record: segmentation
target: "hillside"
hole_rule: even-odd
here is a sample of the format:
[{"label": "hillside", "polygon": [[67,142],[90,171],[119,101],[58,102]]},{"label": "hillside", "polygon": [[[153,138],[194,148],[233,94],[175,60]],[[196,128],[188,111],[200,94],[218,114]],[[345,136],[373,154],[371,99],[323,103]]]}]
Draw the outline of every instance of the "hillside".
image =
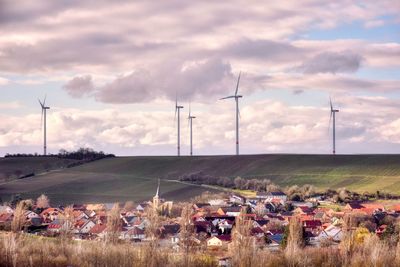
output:
[{"label": "hillside", "polygon": [[8,157],[6,158],[0,158],[0,182],[3,182],[16,179],[23,176],[34,173],[34,174],[38,174],[47,171],[64,168],[72,163],[78,162],[77,160],[67,159],[63,159],[56,157]]},{"label": "hillside", "polygon": [[292,155],[277,154],[277,155],[212,156],[186,157],[121,157],[104,159],[72,168],[49,173],[35,177],[0,184],[0,195],[7,197],[14,193],[23,193],[23,196],[34,197],[43,192],[47,194],[56,202],[109,201],[142,200],[150,198],[154,193],[158,177],[164,179],[161,185],[161,192],[163,197],[177,200],[191,197],[205,190],[204,188],[167,181],[167,179],[177,179],[180,175],[200,171],[210,175],[233,177],[240,176],[246,178],[267,178],[280,185],[284,186],[296,184],[312,184],[320,189],[345,187],[360,192],[368,191],[373,193],[377,190],[400,194],[400,155]]}]

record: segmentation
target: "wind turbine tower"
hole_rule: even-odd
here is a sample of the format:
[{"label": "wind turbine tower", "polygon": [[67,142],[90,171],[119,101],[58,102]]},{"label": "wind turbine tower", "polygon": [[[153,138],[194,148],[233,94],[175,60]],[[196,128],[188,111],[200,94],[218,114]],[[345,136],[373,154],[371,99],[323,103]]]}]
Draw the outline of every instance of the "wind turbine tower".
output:
[{"label": "wind turbine tower", "polygon": [[44,141],[43,154],[44,156],[47,155],[47,121],[46,114],[47,109],[50,109],[50,107],[46,106],[46,97],[45,95],[43,102],[39,101],[41,100],[39,98],[38,100],[41,106],[42,111],[41,116],[41,127],[43,122]]},{"label": "wind turbine tower", "polygon": [[179,107],[178,102],[176,97],[175,114],[175,119],[177,114],[177,155],[180,156],[180,109],[184,108],[182,107],[184,106],[180,106]]},{"label": "wind turbine tower", "polygon": [[239,107],[239,98],[240,98],[244,97],[242,95],[238,95],[238,91],[239,85],[240,80],[241,72],[240,72],[238,77],[236,89],[235,94],[230,96],[225,97],[220,99],[221,100],[232,98],[234,98],[236,103],[236,155],[239,155],[239,118],[240,114]]},{"label": "wind turbine tower", "polygon": [[196,117],[191,115],[191,108],[189,103],[189,111],[188,120],[190,128],[190,156],[194,155],[193,154],[193,136],[192,125],[193,119],[197,118]]},{"label": "wind turbine tower", "polygon": [[[333,139],[333,155],[337,154],[336,153],[336,113],[339,112],[339,109],[334,109],[333,106],[331,98],[330,101],[330,121],[332,120]],[[329,125],[330,127],[330,123],[329,121]]]}]

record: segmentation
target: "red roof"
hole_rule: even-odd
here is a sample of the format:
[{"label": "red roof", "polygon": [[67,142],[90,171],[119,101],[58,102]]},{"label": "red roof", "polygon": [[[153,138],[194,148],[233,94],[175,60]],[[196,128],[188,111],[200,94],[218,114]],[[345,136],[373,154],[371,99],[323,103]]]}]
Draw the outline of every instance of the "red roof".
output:
[{"label": "red roof", "polygon": [[103,232],[106,228],[107,227],[106,224],[97,224],[89,230],[89,233],[94,234],[99,234]]},{"label": "red roof", "polygon": [[12,218],[13,214],[11,213],[4,213],[0,214],[0,222],[7,222],[12,220]]},{"label": "red roof", "polygon": [[321,221],[317,220],[306,220],[304,221],[303,222],[303,226],[307,228],[317,228],[322,226],[322,225]]}]

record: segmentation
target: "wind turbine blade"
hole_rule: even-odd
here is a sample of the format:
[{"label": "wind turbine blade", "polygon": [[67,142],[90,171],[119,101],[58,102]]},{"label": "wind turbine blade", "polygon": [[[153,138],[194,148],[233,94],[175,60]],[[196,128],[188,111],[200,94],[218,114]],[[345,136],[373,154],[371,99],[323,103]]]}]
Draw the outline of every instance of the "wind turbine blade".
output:
[{"label": "wind turbine blade", "polygon": [[38,99],[38,101],[42,108],[44,107],[43,103],[39,100],[41,99]]},{"label": "wind turbine blade", "polygon": [[331,97],[329,97],[330,103],[331,113],[333,111],[333,107]]},{"label": "wind turbine blade", "polygon": [[174,123],[176,121],[177,109],[177,107],[175,107],[175,112],[174,119]]},{"label": "wind turbine blade", "polygon": [[43,118],[44,110],[42,107],[41,118],[41,124],[40,125],[42,126],[40,126],[42,130],[43,124]]},{"label": "wind turbine blade", "polygon": [[226,97],[221,98],[218,100],[222,100],[231,98],[235,98],[235,96],[228,96]]},{"label": "wind turbine blade", "polygon": [[332,118],[332,110],[330,113],[330,116],[328,128],[328,135],[330,132],[330,130]]},{"label": "wind turbine blade", "polygon": [[45,94],[44,100],[43,103],[44,107],[45,106],[46,98],[47,98],[47,94]]},{"label": "wind turbine blade", "polygon": [[236,89],[235,94],[236,97],[238,93],[239,84],[240,80],[241,72],[240,72],[238,77]]}]

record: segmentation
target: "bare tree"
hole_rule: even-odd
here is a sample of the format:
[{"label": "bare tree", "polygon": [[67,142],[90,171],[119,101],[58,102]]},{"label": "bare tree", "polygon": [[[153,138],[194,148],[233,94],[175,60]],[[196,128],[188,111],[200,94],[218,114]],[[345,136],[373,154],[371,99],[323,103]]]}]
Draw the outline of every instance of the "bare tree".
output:
[{"label": "bare tree", "polygon": [[121,226],[120,210],[119,203],[115,203],[111,210],[109,212],[107,218],[107,241],[112,243],[116,243],[118,240],[118,238]]},{"label": "bare tree", "polygon": [[181,216],[179,222],[180,226],[180,230],[179,241],[180,245],[183,249],[185,266],[189,266],[189,255],[192,249],[193,242],[194,226],[192,220],[193,212],[192,205],[189,203],[185,203],[182,210]]},{"label": "bare tree", "polygon": [[300,252],[302,247],[304,246],[303,229],[302,224],[300,218],[296,217],[292,217],[289,223],[289,234],[287,240],[287,245],[285,249],[285,255],[288,261],[290,266],[295,266],[298,259],[297,255],[298,256]]},{"label": "bare tree", "polygon": [[148,245],[144,248],[145,256],[148,260],[148,262],[147,266],[157,266],[157,262],[159,258],[159,251],[157,247],[160,235],[160,220],[158,212],[152,207],[151,206],[146,209],[146,213],[148,222],[145,229],[146,238],[148,239]]},{"label": "bare tree", "polygon": [[252,221],[245,216],[245,210],[243,209],[239,216],[237,216],[235,221],[235,225],[232,231],[232,260],[233,266],[237,266],[241,267],[252,266],[255,259],[254,255],[255,255],[256,251],[255,242],[255,238],[251,235],[252,225]]},{"label": "bare tree", "polygon": [[12,223],[11,221],[11,230],[16,233],[20,232],[23,228],[26,222],[26,218],[25,214],[26,210],[26,206],[24,202],[22,201],[20,201],[17,205],[14,211]]},{"label": "bare tree", "polygon": [[36,204],[38,208],[44,209],[50,207],[50,203],[48,197],[45,195],[43,194],[37,198]]},{"label": "bare tree", "polygon": [[59,217],[62,223],[61,232],[62,237],[68,237],[71,235],[75,220],[73,212],[74,211],[72,206],[70,205],[65,208],[62,214],[59,215]]}]

